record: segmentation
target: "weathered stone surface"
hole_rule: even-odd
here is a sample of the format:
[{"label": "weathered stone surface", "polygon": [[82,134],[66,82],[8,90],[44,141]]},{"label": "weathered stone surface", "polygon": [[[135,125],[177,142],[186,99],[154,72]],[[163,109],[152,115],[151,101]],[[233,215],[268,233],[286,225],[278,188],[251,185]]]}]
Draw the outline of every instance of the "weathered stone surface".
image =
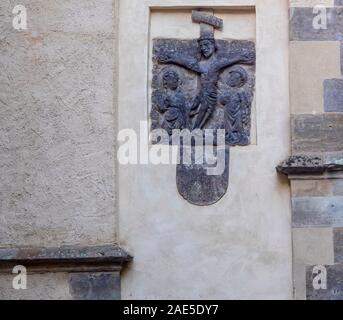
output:
[{"label": "weathered stone surface", "polygon": [[322,173],[326,170],[325,166],[321,157],[312,157],[300,155],[298,156],[292,156],[290,157],[279,165],[276,168],[279,173],[288,174],[293,174],[314,173]]},{"label": "weathered stone surface", "polygon": [[334,251],[335,263],[343,263],[343,228],[338,228],[334,229]]},{"label": "weathered stone surface", "polygon": [[336,179],[332,181],[332,185],[333,193],[334,196],[343,196],[343,179]]},{"label": "weathered stone surface", "polygon": [[311,40],[320,41],[334,40],[341,41],[343,38],[343,22],[341,18],[343,11],[343,7],[326,8],[327,28],[314,28],[313,23],[315,17],[319,15],[319,12],[314,12],[313,7],[308,8],[292,8],[292,15],[290,23],[290,40],[297,41],[307,41]]},{"label": "weathered stone surface", "polygon": [[290,44],[290,93],[291,113],[296,114],[314,114],[323,113],[324,109],[323,104],[324,99],[323,82],[326,79],[340,78],[341,74],[341,46],[339,42],[333,41],[291,41]]},{"label": "weathered stone surface", "polygon": [[306,266],[317,264],[329,265],[334,263],[333,240],[333,232],[331,228],[294,228],[292,232],[293,236],[293,275],[295,291],[295,298],[298,300],[306,300]]},{"label": "weathered stone surface", "polygon": [[293,154],[299,154],[327,152],[337,152],[343,150],[343,114],[339,113],[325,113],[327,114],[315,115],[292,115],[292,148]]},{"label": "weathered stone surface", "polygon": [[327,274],[327,288],[325,289],[316,290],[313,285],[313,281],[316,274],[313,273],[314,266],[308,266],[306,269],[306,295],[308,300],[343,300],[343,264],[337,264],[333,265],[329,265],[325,266]]},{"label": "weathered stone surface", "polygon": [[[255,79],[254,75],[256,55],[254,42],[237,40],[216,40],[214,34],[214,28],[221,28],[224,22],[207,12],[193,11],[192,17],[193,22],[205,24],[200,30],[200,37],[194,40],[158,39],[153,39],[153,65],[151,123],[153,134],[152,143],[166,143],[175,144],[173,137],[181,132],[199,131],[201,136],[200,145],[245,146],[250,144],[251,118],[251,109],[254,93]],[[192,204],[201,205],[208,205],[218,202],[226,192],[228,185],[229,159],[229,153],[227,148],[227,159],[223,159],[226,166],[218,175],[205,173],[207,165],[187,163],[182,162],[177,168],[177,184],[180,194]],[[215,136],[218,128],[224,132],[222,142],[202,139],[202,135],[208,130]],[[192,139],[183,140],[182,145],[192,145]]]},{"label": "weathered stone surface", "polygon": [[213,27],[218,29],[222,29],[223,27],[223,20],[216,17],[215,16],[202,11],[194,10],[192,12],[192,18],[193,22],[198,23],[202,23],[207,24]]},{"label": "weathered stone surface", "polygon": [[322,117],[319,115],[293,115],[291,124],[292,136],[292,153],[320,152],[322,147],[321,142],[322,138],[321,135],[321,131]]},{"label": "weathered stone surface", "polygon": [[343,197],[300,197],[298,198],[293,198],[292,201],[293,227],[297,227],[301,228],[308,227],[343,227]]},{"label": "weathered stone surface", "polygon": [[304,265],[324,264],[325,265],[334,264],[333,236],[333,228],[293,228],[292,232],[293,236],[293,240],[294,248],[293,247],[294,261],[296,263],[300,263]]},{"label": "weathered stone surface", "polygon": [[76,268],[81,265],[88,268],[105,266],[117,266],[119,269],[124,264],[132,260],[132,257],[124,250],[118,246],[107,246],[85,247],[69,247],[52,248],[26,248],[8,249],[4,248],[0,249],[0,269],[6,269],[10,266],[20,264],[30,267],[32,266],[49,267],[58,269],[65,267]]},{"label": "weathered stone surface", "polygon": [[194,164],[181,164],[177,166],[177,172],[176,176],[177,182],[177,187],[179,192],[186,200],[195,205],[204,206],[213,204],[219,201],[225,194],[228,188],[229,180],[229,174],[230,152],[229,146],[226,146],[225,148],[218,152],[218,156],[225,156],[225,159],[221,159],[217,164],[219,167],[222,166],[223,172],[218,175],[209,175],[208,169],[215,166],[203,164],[203,165],[192,163]]},{"label": "weathered stone surface", "polygon": [[[152,121],[152,129],[165,129],[171,137],[173,130],[193,129],[225,129],[227,133],[226,137],[227,143],[233,146],[250,144],[251,112],[251,106],[254,94],[255,79],[254,75],[255,53],[255,46],[253,42],[247,41],[239,41],[209,40],[212,36],[205,36],[197,40],[155,39],[153,47],[153,63],[154,61],[152,88],[153,88],[151,117]],[[212,49],[211,56],[199,58],[199,43],[206,42],[211,43]]]},{"label": "weathered stone surface", "polygon": [[107,273],[89,273],[85,272],[83,273],[74,273],[70,274],[70,279],[69,284],[70,288],[70,292],[74,300],[120,300],[121,296],[120,291],[120,276],[119,272]]},{"label": "weathered stone surface", "polygon": [[[343,179],[341,178],[332,177],[331,179],[322,178],[322,176],[314,176],[304,179],[291,179],[292,197],[318,197],[339,196],[343,196]],[[315,178],[318,177],[318,179]]]},{"label": "weathered stone surface", "polygon": [[[334,184],[337,180],[333,179],[320,179],[316,180],[292,180],[291,183],[292,197],[319,197],[332,196],[333,192]],[[334,194],[337,195],[339,194]]]},{"label": "weathered stone surface", "polygon": [[324,80],[324,111],[327,112],[343,112],[343,80],[341,79],[332,79],[328,80]]},{"label": "weathered stone surface", "polygon": [[325,164],[330,164],[333,166],[338,166],[343,165],[343,151],[339,151],[341,152],[331,152],[322,154],[323,160]]},{"label": "weathered stone surface", "polygon": [[325,172],[332,172],[343,171],[343,162],[341,157],[334,157],[331,155],[310,156],[304,155],[296,155],[290,157],[279,165],[276,168],[278,172],[284,174],[288,175],[305,174],[321,174]]},{"label": "weathered stone surface", "polygon": [[290,7],[312,7],[318,5],[325,6],[329,7],[334,5],[334,1],[336,0],[289,0],[289,3]]}]

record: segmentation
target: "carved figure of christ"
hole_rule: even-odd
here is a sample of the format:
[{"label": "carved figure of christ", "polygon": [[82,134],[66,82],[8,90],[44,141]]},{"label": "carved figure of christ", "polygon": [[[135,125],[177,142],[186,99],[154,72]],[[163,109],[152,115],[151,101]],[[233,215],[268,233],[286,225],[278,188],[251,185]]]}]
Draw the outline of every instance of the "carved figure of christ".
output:
[{"label": "carved figure of christ", "polygon": [[255,64],[255,56],[253,52],[236,53],[233,57],[217,57],[216,52],[216,46],[215,39],[210,36],[206,36],[202,35],[198,41],[202,57],[200,61],[192,57],[187,57],[177,53],[161,52],[158,57],[159,63],[174,64],[187,69],[196,73],[200,76],[200,90],[192,105],[190,116],[198,115],[192,129],[202,129],[213,112],[217,104],[218,91],[217,86],[220,74],[225,69],[236,64]]}]

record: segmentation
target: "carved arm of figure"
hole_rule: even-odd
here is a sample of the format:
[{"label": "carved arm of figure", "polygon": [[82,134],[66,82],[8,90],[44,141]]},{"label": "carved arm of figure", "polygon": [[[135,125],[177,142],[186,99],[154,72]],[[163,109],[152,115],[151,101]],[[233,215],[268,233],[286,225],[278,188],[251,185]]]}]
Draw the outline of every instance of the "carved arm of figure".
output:
[{"label": "carved arm of figure", "polygon": [[255,58],[256,60],[255,52],[254,51],[250,51],[246,52],[242,53],[244,54],[237,55],[233,57],[228,58],[224,58],[218,61],[218,69],[220,70],[225,68],[230,67],[236,64],[244,64],[251,65],[255,64]]},{"label": "carved arm of figure", "polygon": [[161,51],[158,55],[157,58],[158,62],[164,64],[175,64],[179,66],[195,72],[197,73],[201,73],[200,67],[198,62],[195,58],[185,57],[177,53],[173,53],[165,51]]}]

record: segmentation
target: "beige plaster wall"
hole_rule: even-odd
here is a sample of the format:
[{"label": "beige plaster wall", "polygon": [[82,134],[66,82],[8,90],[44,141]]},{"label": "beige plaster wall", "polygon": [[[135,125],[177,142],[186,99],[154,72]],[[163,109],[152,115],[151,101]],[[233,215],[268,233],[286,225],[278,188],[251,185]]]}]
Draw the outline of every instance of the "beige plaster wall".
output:
[{"label": "beige plaster wall", "polygon": [[[119,114],[119,128],[131,128],[139,132],[139,121],[148,120],[149,100],[149,30],[150,16],[149,5],[155,8],[186,5],[220,7],[234,5],[240,7],[250,5],[248,9],[257,11],[253,18],[255,25],[248,24],[240,28],[240,36],[245,37],[255,33],[257,49],[256,118],[257,144],[242,148],[233,148],[231,154],[229,193],[218,203],[209,207],[198,207],[190,205],[177,192],[175,180],[175,167],[146,165],[134,166],[119,166],[119,186],[120,239],[123,245],[130,249],[135,258],[130,268],[125,271],[122,280],[122,298],[163,299],[181,298],[260,299],[288,299],[292,297],[290,199],[288,182],[276,175],[275,166],[290,154],[288,66],[288,1],[263,0],[253,1],[191,1],[162,1],[134,0],[121,2],[120,16],[126,18],[120,20]],[[156,26],[161,30],[179,37],[185,32],[175,24],[176,20],[167,21],[160,17],[154,17]],[[233,25],[247,15],[237,11]],[[188,31],[196,36],[196,29],[185,21],[189,27]]]},{"label": "beige plaster wall", "polygon": [[57,1],[51,0],[24,0],[19,2],[27,8],[28,30],[17,31],[12,27],[13,9],[18,1],[7,0],[0,3],[0,189],[0,247],[23,246],[52,246],[81,244],[88,245],[115,242],[116,227],[115,212],[116,208],[115,193],[115,151],[116,41],[116,1],[74,0]]}]

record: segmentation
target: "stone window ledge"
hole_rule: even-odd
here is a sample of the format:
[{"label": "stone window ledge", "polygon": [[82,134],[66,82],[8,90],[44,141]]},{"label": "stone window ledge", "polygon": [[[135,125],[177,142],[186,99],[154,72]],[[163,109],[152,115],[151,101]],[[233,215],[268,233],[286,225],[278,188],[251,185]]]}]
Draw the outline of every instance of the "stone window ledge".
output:
[{"label": "stone window ledge", "polygon": [[24,265],[30,273],[55,272],[111,272],[120,271],[124,265],[128,263],[133,259],[131,255],[117,245],[106,245],[104,246],[84,247],[70,246],[66,246],[55,248],[35,248],[31,247],[11,248],[0,248],[0,273],[7,273],[16,265]]},{"label": "stone window ledge", "polygon": [[339,172],[343,172],[343,155],[334,155],[322,154],[320,155],[295,155],[291,156],[283,162],[276,168],[279,173],[284,174],[289,176],[294,175],[315,174],[319,174]]}]

